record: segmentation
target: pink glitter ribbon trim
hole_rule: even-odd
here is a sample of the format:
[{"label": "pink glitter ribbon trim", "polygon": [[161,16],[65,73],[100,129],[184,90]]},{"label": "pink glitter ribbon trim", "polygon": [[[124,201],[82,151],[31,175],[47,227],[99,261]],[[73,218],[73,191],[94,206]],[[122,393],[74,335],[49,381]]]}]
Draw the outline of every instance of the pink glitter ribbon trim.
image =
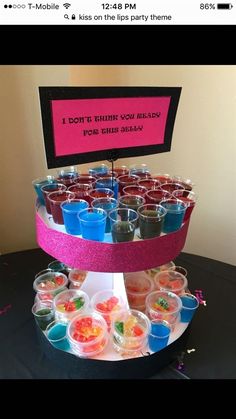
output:
[{"label": "pink glitter ribbon trim", "polygon": [[184,247],[189,224],[189,218],[183,225],[179,231],[162,236],[146,240],[118,243],[114,244],[87,240],[63,233],[52,229],[47,226],[39,214],[36,211],[36,224],[37,240],[39,245],[45,252],[71,267],[97,272],[135,272],[159,266],[168,262],[176,258]]}]

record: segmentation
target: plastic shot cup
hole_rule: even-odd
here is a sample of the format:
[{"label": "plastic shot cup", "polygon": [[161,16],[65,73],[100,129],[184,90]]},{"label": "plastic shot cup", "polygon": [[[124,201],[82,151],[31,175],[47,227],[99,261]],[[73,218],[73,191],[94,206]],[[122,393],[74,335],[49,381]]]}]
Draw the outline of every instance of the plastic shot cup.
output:
[{"label": "plastic shot cup", "polygon": [[96,198],[98,199],[94,199],[91,204],[92,208],[101,208],[105,210],[107,214],[106,225],[105,233],[109,233],[111,232],[111,228],[109,216],[110,211],[117,208],[118,207],[118,203],[116,199],[112,198]]},{"label": "plastic shot cup", "polygon": [[135,229],[137,227],[138,215],[136,211],[128,208],[120,208],[111,211],[109,215],[111,225],[111,229],[112,237],[114,243],[120,242],[131,241],[134,239]]},{"label": "plastic shot cup", "polygon": [[188,282],[186,276],[182,275],[182,274],[175,270],[168,270],[157,273],[154,278],[155,288],[162,291],[167,291],[172,292],[178,295],[180,295],[184,293],[188,286]]},{"label": "plastic shot cup", "polygon": [[180,297],[174,293],[165,291],[154,291],[147,296],[146,301],[146,313],[148,317],[152,320],[163,320],[167,321],[170,325],[172,330],[174,330],[175,326],[179,319],[180,312],[182,307],[182,303]]},{"label": "plastic shot cup", "polygon": [[110,331],[111,325],[112,323],[121,312],[127,309],[126,305],[121,295],[117,294],[113,289],[105,289],[94,294],[90,302],[92,310],[97,313],[101,315],[107,323],[108,331]]},{"label": "plastic shot cup", "polygon": [[69,281],[69,288],[72,289],[79,289],[82,285],[86,278],[88,274],[88,271],[81,270],[77,269],[71,269],[71,270],[68,277]]},{"label": "plastic shot cup", "polygon": [[123,165],[121,166],[115,167],[114,170],[116,174],[117,172],[118,177],[124,175],[128,175],[129,173],[129,168],[127,166]]},{"label": "plastic shot cup", "polygon": [[186,221],[190,217],[197,200],[197,195],[193,192],[191,192],[187,190],[177,190],[172,193],[172,194],[174,197],[184,202],[187,206],[184,218],[183,222],[184,221]]},{"label": "plastic shot cup", "polygon": [[45,270],[44,270],[36,276],[33,285],[34,290],[38,293],[37,294],[38,300],[48,300],[52,301],[56,294],[61,292],[66,288],[68,281],[68,280],[67,276],[62,273],[58,272],[49,271],[45,272]]},{"label": "plastic shot cup", "polygon": [[[137,213],[137,210],[138,208],[146,203],[145,198],[141,196],[135,195],[124,195],[119,198],[119,207],[122,208],[129,208],[135,210]],[[139,227],[139,218],[138,218],[136,223],[136,227]]]},{"label": "plastic shot cup", "polygon": [[150,331],[150,321],[146,315],[140,311],[131,309],[127,311],[122,312],[115,320],[112,326],[113,343],[115,343],[114,348],[116,351],[118,344],[118,347],[124,350],[140,350],[146,345]]},{"label": "plastic shot cup", "polygon": [[90,200],[89,193],[93,188],[93,184],[82,184],[78,183],[74,185],[73,185],[68,188],[68,191],[74,193],[76,199],[82,199],[86,201],[90,204]]},{"label": "plastic shot cup", "polygon": [[152,268],[146,271],[147,274],[153,278],[158,273],[165,270],[173,270],[175,267],[175,263],[172,261],[171,261],[167,263],[157,267]]},{"label": "plastic shot cup", "polygon": [[158,173],[156,174],[152,174],[152,179],[157,179],[161,184],[165,183],[169,183],[173,180],[172,179],[171,175],[167,174]]},{"label": "plastic shot cup", "polygon": [[95,176],[85,175],[80,175],[77,183],[77,184],[81,185],[79,184],[87,185],[85,184],[90,185],[91,185],[93,189],[95,187],[95,183],[97,179]]},{"label": "plastic shot cup", "polygon": [[41,189],[44,185],[55,183],[55,176],[47,176],[44,178],[38,178],[32,181],[32,184],[39,199],[40,204],[45,205],[45,201],[43,193]]},{"label": "plastic shot cup", "polygon": [[65,228],[67,233],[73,235],[80,235],[81,233],[80,223],[78,217],[78,212],[84,209],[89,207],[89,205],[87,201],[79,199],[72,199],[64,202],[60,204],[62,205],[61,206],[63,217]]},{"label": "plastic shot cup", "polygon": [[145,204],[145,198],[141,196],[133,195],[124,195],[120,197],[118,201],[119,203],[119,207],[122,208],[129,208],[134,210],[137,211],[138,207]]},{"label": "plastic shot cup", "polygon": [[147,165],[145,164],[136,164],[131,166],[130,167],[130,175],[136,175],[140,177],[141,178],[147,178],[151,177],[150,171]]},{"label": "plastic shot cup", "polygon": [[138,185],[133,185],[125,186],[123,189],[123,194],[126,195],[133,195],[144,196],[146,194],[147,190],[144,186],[141,186],[137,184]]},{"label": "plastic shot cup", "polygon": [[89,305],[89,299],[88,295],[84,292],[78,289],[68,289],[55,296],[53,301],[53,305],[55,313],[55,319],[63,323],[68,323],[74,316],[82,313],[86,311]]},{"label": "plastic shot cup", "polygon": [[175,182],[171,182],[169,183],[165,183],[161,185],[162,190],[164,190],[170,192],[172,194],[173,191],[178,190],[184,190],[184,188],[182,184]]},{"label": "plastic shot cup", "polygon": [[60,183],[62,183],[67,187],[77,183],[78,182],[79,174],[75,166],[70,166],[70,167],[58,170],[57,173],[58,174],[57,179]]},{"label": "plastic shot cup", "polygon": [[56,191],[58,192],[53,192],[48,195],[48,199],[50,203],[51,212],[53,219],[54,223],[59,224],[64,224],[64,221],[62,213],[61,203],[67,200],[70,200],[75,198],[75,194],[71,192],[67,191]]},{"label": "plastic shot cup", "polygon": [[124,283],[126,290],[129,306],[133,309],[139,310],[144,312],[146,307],[145,303],[147,295],[154,290],[154,284],[152,280],[146,273],[145,271],[140,271],[138,272],[134,272],[124,273]]},{"label": "plastic shot cup", "polygon": [[70,272],[72,268],[71,268],[60,261],[58,260],[54,260],[48,264],[48,269],[53,271],[54,272],[60,272],[64,274],[68,277],[69,273]]},{"label": "plastic shot cup", "polygon": [[163,190],[159,188],[160,189],[155,189],[149,190],[147,191],[144,197],[146,201],[147,204],[160,204],[161,201],[165,199],[168,199],[172,197],[172,195],[170,192],[166,191]]},{"label": "plastic shot cup", "polygon": [[186,293],[182,295],[181,294],[180,298],[182,302],[182,308],[180,313],[181,317],[181,322],[185,323],[189,323],[192,319],[196,311],[196,310],[199,306],[199,302],[197,298],[193,295],[189,293]]},{"label": "plastic shot cup", "polygon": [[146,190],[154,190],[159,188],[161,184],[157,179],[148,178],[146,179],[140,179],[142,180],[138,181],[138,185],[146,188]]},{"label": "plastic shot cup", "polygon": [[101,315],[94,312],[92,313],[89,312],[85,314],[74,317],[71,321],[68,326],[67,333],[68,338],[73,352],[80,357],[85,358],[89,358],[94,356],[100,353],[104,350],[107,345],[109,337],[107,329],[107,325],[105,320]]},{"label": "plastic shot cup", "polygon": [[151,332],[148,338],[148,342],[150,350],[153,352],[157,352],[166,347],[168,343],[170,334],[171,332],[171,328],[168,322],[159,320],[160,321],[151,321]]},{"label": "plastic shot cup", "polygon": [[119,176],[118,181],[119,179],[119,189],[120,195],[124,195],[123,188],[130,185],[137,185],[137,183],[140,179],[140,177],[136,175],[132,175],[128,174],[129,175],[125,175]]},{"label": "plastic shot cup", "polygon": [[41,187],[41,191],[43,195],[47,213],[50,214],[51,214],[51,209],[50,202],[48,198],[49,194],[53,192],[62,191],[66,191],[67,188],[66,187],[64,184],[56,182],[51,183],[53,184],[47,184]]},{"label": "plastic shot cup", "polygon": [[164,209],[161,205],[151,204],[146,204],[138,208],[139,219],[140,235],[142,239],[149,239],[155,237],[160,236],[162,230],[165,217],[167,212],[165,208]]},{"label": "plastic shot cup", "polygon": [[97,188],[89,191],[89,200],[90,206],[94,199],[101,198],[114,198],[114,191],[108,188]]},{"label": "plastic shot cup", "polygon": [[54,312],[53,308],[52,301],[47,300],[43,301],[38,300],[33,306],[32,308],[32,312],[34,316],[34,318],[40,329],[44,331],[47,327],[54,319]]},{"label": "plastic shot cup", "polygon": [[111,231],[113,243],[132,241],[133,241],[134,237],[135,229],[135,227],[133,223],[128,221],[117,221],[112,224]]},{"label": "plastic shot cup", "polygon": [[176,231],[180,229],[184,218],[187,206],[185,203],[180,200],[176,198],[169,198],[171,199],[164,200],[160,202],[160,206],[161,205],[166,209],[167,213],[164,220],[162,231],[165,233],[170,233]]},{"label": "plastic shot cup", "polygon": [[102,164],[101,165],[93,167],[89,169],[89,173],[91,176],[100,177],[101,173],[103,175],[108,173],[109,169],[108,165]]},{"label": "plastic shot cup", "polygon": [[98,187],[99,189],[103,188],[107,188],[113,191],[114,193],[114,197],[117,201],[118,197],[118,182],[115,177],[111,176],[107,176],[105,177],[101,177],[97,179],[95,186],[96,190]]},{"label": "plastic shot cup", "polygon": [[111,229],[113,224],[114,223],[118,221],[127,222],[131,222],[134,226],[136,229],[138,218],[138,214],[135,210],[128,208],[117,208],[119,209],[112,210],[109,215],[111,223]]},{"label": "plastic shot cup", "polygon": [[67,351],[70,349],[70,345],[67,336],[67,325],[63,323],[61,323],[57,321],[54,321],[48,325],[46,330],[46,334],[47,338],[53,346],[57,349],[64,350],[62,351]]},{"label": "plastic shot cup", "polygon": [[107,215],[106,211],[100,208],[88,208],[83,210],[78,213],[78,217],[80,222],[82,237],[85,239],[89,240],[102,241],[104,240],[106,224]]}]

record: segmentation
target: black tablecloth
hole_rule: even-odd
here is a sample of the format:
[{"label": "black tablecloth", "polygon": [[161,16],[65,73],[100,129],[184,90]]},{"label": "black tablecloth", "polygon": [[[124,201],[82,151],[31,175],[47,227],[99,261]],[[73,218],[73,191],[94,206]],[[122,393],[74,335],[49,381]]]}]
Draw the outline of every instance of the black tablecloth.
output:
[{"label": "black tablecloth", "polygon": [[[235,309],[236,287],[236,267],[203,257],[182,253],[176,258],[175,263],[184,267],[188,270],[189,287],[191,291],[200,290],[207,305],[201,304],[192,322],[187,346],[184,350],[179,352],[175,360],[172,364],[150,377],[154,379],[213,379],[236,378],[236,320]],[[80,378],[79,373],[69,372],[63,365],[59,365],[48,359],[39,343],[31,310],[35,294],[32,288],[33,281],[36,273],[45,268],[52,258],[40,249],[35,249],[0,256],[0,329],[1,333],[0,356],[0,379],[14,378],[25,379],[61,379]]]}]

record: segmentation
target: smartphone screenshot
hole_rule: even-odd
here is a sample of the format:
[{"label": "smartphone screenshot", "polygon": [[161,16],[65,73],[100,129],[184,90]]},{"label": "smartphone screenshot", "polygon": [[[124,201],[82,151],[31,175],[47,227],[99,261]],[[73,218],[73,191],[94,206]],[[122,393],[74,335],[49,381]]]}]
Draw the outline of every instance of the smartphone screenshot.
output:
[{"label": "smartphone screenshot", "polygon": [[90,0],[48,1],[20,0],[22,1],[10,0],[0,0],[0,25],[106,25],[151,25],[155,26],[168,25],[236,25],[236,0],[229,1],[225,0],[208,2],[200,0],[158,0],[134,0],[128,1],[120,0],[116,1],[94,0]]}]

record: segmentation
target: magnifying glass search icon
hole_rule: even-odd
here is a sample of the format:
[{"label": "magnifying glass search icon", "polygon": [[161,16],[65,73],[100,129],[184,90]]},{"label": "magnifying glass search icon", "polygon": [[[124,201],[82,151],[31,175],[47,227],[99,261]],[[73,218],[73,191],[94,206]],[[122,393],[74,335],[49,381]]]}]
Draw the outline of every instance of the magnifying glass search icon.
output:
[{"label": "magnifying glass search icon", "polygon": [[65,19],[69,19],[69,18],[68,14],[65,14],[64,17]]}]

